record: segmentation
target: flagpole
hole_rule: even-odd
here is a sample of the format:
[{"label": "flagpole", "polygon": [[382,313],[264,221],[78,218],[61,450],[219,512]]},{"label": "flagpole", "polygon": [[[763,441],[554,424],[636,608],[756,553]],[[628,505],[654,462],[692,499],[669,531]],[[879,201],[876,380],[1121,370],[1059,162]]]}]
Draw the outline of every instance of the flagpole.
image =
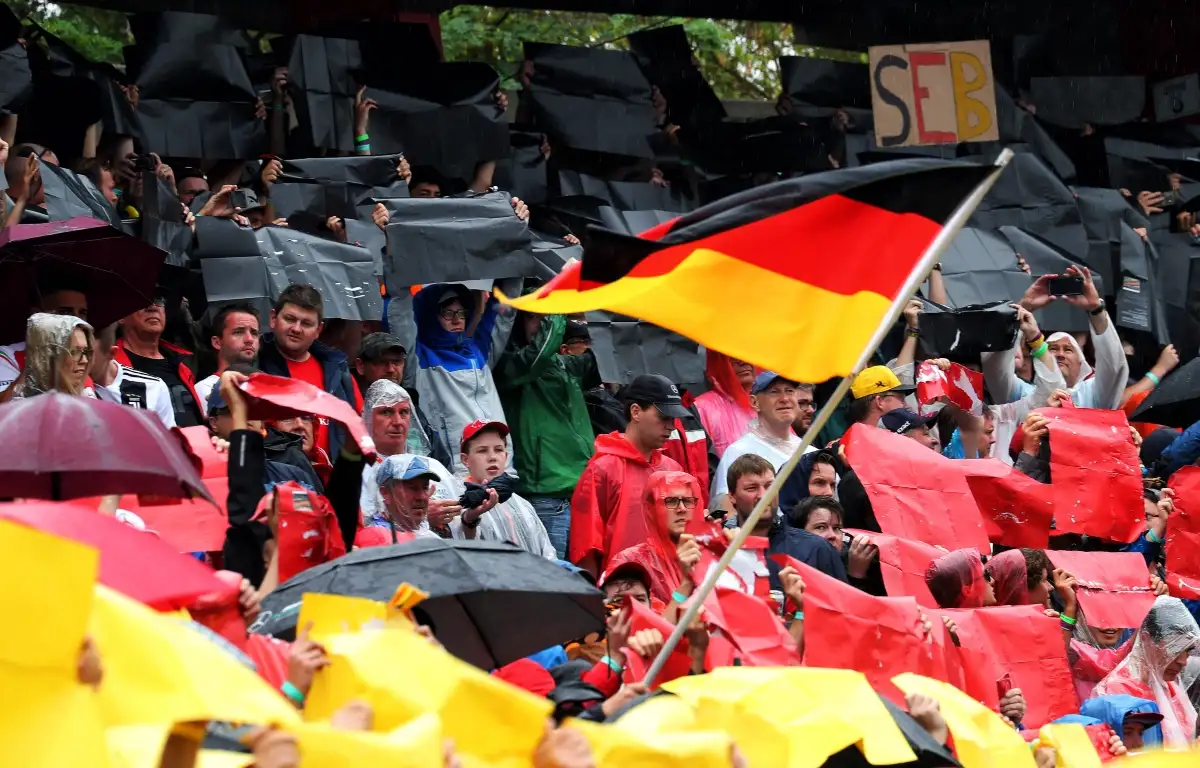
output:
[{"label": "flagpole", "polygon": [[855,375],[863,369],[885,336],[900,316],[909,299],[925,281],[942,254],[965,225],[1014,155],[1012,149],[1004,148],[995,161],[995,171],[981,182],[969,196],[960,203],[911,272],[888,312],[861,353],[850,375],[843,378],[829,399],[815,416],[796,451],[780,469],[770,487],[742,525],[718,562],[708,570],[704,581],[693,594],[669,637],[665,642],[642,682],[649,688],[661,672],[668,658],[695,618],[719,578],[767,510],[772,509],[783,485],[794,470],[803,454],[829,419],[849,389]]}]

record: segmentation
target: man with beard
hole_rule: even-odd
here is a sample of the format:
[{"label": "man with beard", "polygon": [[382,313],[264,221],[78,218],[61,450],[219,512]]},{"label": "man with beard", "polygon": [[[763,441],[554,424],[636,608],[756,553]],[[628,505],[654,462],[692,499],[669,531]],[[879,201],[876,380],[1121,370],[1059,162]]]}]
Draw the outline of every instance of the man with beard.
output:
[{"label": "man with beard", "polygon": [[812,384],[800,383],[796,385],[796,400],[797,406],[795,419],[793,423],[793,429],[796,435],[803,437],[811,426],[814,419],[816,410],[815,395],[815,388]]},{"label": "man with beard", "polygon": [[221,374],[231,366],[238,363],[247,364],[255,364],[259,351],[260,337],[259,322],[253,308],[246,304],[230,304],[221,308],[214,317],[212,326],[211,345],[217,356],[217,369],[214,374],[196,383],[195,390],[205,404]]},{"label": "man with beard", "polygon": [[122,365],[163,380],[170,392],[176,425],[182,428],[204,424],[204,409],[195,388],[194,355],[189,351],[171,344],[161,339],[166,323],[165,299],[157,296],[150,305],[120,320],[119,325],[122,332],[114,359]]}]

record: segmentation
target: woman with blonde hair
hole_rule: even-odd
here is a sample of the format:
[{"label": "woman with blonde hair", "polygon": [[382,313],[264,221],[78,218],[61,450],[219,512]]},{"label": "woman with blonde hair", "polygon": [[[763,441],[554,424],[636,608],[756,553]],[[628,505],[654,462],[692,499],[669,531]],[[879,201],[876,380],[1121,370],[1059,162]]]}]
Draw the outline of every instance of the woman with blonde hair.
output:
[{"label": "woman with blonde hair", "polygon": [[94,352],[94,336],[92,326],[74,316],[43,313],[36,313],[30,317],[27,326],[25,365],[16,393],[16,397],[28,397],[49,392],[58,392],[75,395],[85,394],[85,386],[89,365]]}]

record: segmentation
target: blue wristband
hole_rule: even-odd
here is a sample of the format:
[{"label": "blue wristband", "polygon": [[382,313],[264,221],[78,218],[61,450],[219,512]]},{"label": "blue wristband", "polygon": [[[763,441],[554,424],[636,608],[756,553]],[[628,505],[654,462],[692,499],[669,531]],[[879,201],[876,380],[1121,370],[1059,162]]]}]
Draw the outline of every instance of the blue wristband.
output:
[{"label": "blue wristband", "polygon": [[363,152],[370,152],[371,148],[370,144],[363,144],[361,145],[356,145],[356,151]]},{"label": "blue wristband", "polygon": [[672,599],[675,603],[682,604],[686,602],[688,598],[684,595],[677,591],[672,591]]},{"label": "blue wristband", "polygon": [[285,681],[280,688],[281,692],[297,706],[303,706],[305,699],[305,695],[293,684],[289,681]]},{"label": "blue wristband", "polygon": [[793,620],[804,620],[804,615],[803,611],[796,611],[793,615]]},{"label": "blue wristband", "polygon": [[602,657],[601,662],[608,666],[615,674],[621,674],[623,670],[623,665],[610,657],[606,655],[607,656]]},{"label": "blue wristband", "polygon": [[1145,378],[1149,379],[1156,387],[1161,384],[1160,378],[1152,372],[1148,372],[1145,374]]}]

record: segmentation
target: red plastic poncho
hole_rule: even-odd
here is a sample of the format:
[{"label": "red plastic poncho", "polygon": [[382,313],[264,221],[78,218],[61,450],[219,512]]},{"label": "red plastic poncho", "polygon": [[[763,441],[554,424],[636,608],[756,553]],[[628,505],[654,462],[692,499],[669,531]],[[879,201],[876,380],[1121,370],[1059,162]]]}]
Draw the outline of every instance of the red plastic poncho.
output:
[{"label": "red plastic poncho", "polygon": [[992,578],[997,605],[1010,605],[1014,606],[1030,604],[1027,582],[1027,568],[1024,554],[1018,549],[1006,551],[990,559],[984,569]]},{"label": "red plastic poncho", "polygon": [[278,495],[278,538],[279,582],[283,583],[299,572],[347,554],[337,518],[328,500],[293,481],[278,485],[260,501],[252,520],[265,521],[273,498]]},{"label": "red plastic poncho", "polygon": [[947,609],[958,608],[984,608],[987,583],[985,577],[984,568],[980,554],[977,549],[961,549],[942,556],[930,563],[925,574],[926,582],[939,607]]},{"label": "red plastic poncho", "polygon": [[[701,499],[699,482],[692,475],[677,471],[653,472],[646,482],[643,494],[642,513],[644,517],[643,523],[646,533],[644,541],[617,554],[613,559],[626,563],[633,562],[642,567],[650,576],[650,592],[652,597],[668,605],[672,599],[672,592],[676,591],[683,580],[684,574],[676,556],[677,543],[672,539],[668,526],[668,511],[664,501],[672,489],[686,487],[693,498]],[[692,515],[701,515],[701,511],[698,505]]]},{"label": "red plastic poncho", "polygon": [[648,462],[619,431],[595,438],[596,451],[579,480],[571,501],[572,515],[569,544],[569,561],[578,565],[593,553],[599,557],[599,571],[603,572],[614,554],[645,541],[648,534],[641,509],[645,485],[651,474],[657,471],[681,471],[679,464],[658,451],[652,452]]},{"label": "red plastic poncho", "polygon": [[730,360],[726,355],[712,350],[707,350],[706,367],[706,376],[713,385],[712,389],[696,398],[695,406],[702,424],[712,441],[719,458],[729,446],[744,434],[755,414],[750,405],[748,394],[737,377]]}]

